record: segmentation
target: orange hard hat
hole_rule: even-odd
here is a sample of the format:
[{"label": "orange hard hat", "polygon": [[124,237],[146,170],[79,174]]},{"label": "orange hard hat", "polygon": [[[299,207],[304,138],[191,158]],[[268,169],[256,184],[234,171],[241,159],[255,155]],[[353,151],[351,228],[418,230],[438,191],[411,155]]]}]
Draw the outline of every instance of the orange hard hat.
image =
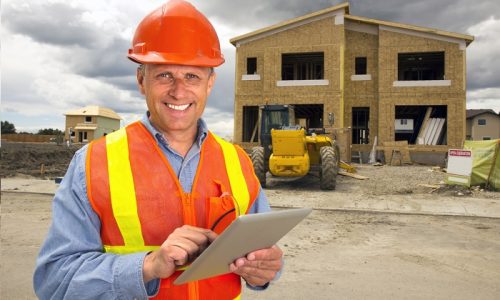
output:
[{"label": "orange hard hat", "polygon": [[187,2],[182,0],[172,0],[158,8],[145,17],[138,26],[135,33],[132,44],[132,48],[128,52],[128,58],[135,62],[142,64],[173,64],[210,67],[215,67],[224,63],[224,59],[220,49],[220,43],[216,32],[212,25],[204,15],[197,10],[194,6]]}]

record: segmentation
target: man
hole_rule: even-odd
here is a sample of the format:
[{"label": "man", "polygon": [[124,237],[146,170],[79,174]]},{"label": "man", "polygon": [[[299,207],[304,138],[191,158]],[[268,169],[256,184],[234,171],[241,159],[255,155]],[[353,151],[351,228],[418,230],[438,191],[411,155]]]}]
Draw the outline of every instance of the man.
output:
[{"label": "man", "polygon": [[142,299],[150,297],[157,299],[239,299],[242,277],[250,288],[263,290],[281,269],[282,251],[275,246],[250,253],[230,265],[231,273],[178,286],[172,284],[184,267],[192,261],[240,214],[269,211],[269,205],[256,178],[249,158],[241,149],[226,142],[208,131],[201,117],[216,77],[213,68],[224,63],[217,35],[209,21],[190,4],[181,0],[173,0],[154,11],[139,24],[128,57],[139,64],[137,79],[140,91],[146,98],[148,112],[143,119],[90,144],[76,153],[55,196],[53,206],[53,222],[39,256],[34,276],[34,286],[39,299],[70,299]]}]

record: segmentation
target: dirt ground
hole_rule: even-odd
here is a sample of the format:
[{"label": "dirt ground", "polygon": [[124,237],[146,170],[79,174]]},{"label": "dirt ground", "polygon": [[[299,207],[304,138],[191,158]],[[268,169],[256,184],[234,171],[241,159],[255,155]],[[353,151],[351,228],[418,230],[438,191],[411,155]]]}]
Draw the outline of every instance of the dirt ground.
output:
[{"label": "dirt ground", "polygon": [[54,143],[19,143],[2,141],[1,147],[0,178],[11,177],[21,174],[33,176],[41,178],[50,178],[63,176],[68,166],[70,161],[74,154],[82,145],[74,144],[69,147],[65,145],[58,145]]},{"label": "dirt ground", "polygon": [[[286,207],[313,207],[313,213],[279,242],[285,254],[285,265],[282,276],[265,292],[244,291],[242,299],[500,299],[500,234],[499,193],[474,188],[470,189],[450,187],[440,184],[444,179],[445,173],[430,166],[407,166],[401,167],[356,165],[359,174],[370,178],[362,181],[342,176],[338,178],[336,191],[319,191],[319,179],[315,176],[308,176],[299,180],[283,180],[271,179],[265,192],[275,209]],[[39,166],[15,169],[16,162],[9,161],[8,156],[26,162],[28,154],[14,156],[25,147],[21,147],[7,155],[10,147],[2,142],[1,247],[1,288],[0,299],[35,299],[31,281],[36,256],[50,224],[52,196],[38,193],[55,188],[53,180],[35,181],[22,174],[39,174]],[[64,167],[50,174],[62,175],[70,159],[64,163],[55,155]],[[35,193],[26,193],[33,185]],[[37,150],[29,150],[39,157]],[[422,186],[423,183],[437,187]],[[4,178],[17,174],[15,178]]]}]

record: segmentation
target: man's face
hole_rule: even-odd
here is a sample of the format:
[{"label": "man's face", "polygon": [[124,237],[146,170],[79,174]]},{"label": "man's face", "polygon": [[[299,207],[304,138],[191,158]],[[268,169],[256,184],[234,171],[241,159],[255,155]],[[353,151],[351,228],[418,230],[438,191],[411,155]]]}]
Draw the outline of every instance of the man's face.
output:
[{"label": "man's face", "polygon": [[195,134],[197,130],[197,122],[204,110],[207,98],[211,91],[215,78],[215,74],[209,68],[192,66],[174,65],[147,64],[143,73],[138,69],[137,76],[140,92],[145,95],[151,121],[158,130],[167,136],[180,133],[189,134]]}]

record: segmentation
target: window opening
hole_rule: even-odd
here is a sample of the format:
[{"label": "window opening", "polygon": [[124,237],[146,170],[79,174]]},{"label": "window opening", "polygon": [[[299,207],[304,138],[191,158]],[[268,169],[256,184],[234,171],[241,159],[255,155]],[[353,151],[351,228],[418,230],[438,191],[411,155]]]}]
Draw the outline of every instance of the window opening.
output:
[{"label": "window opening", "polygon": [[369,107],[352,107],[352,144],[369,144]]},{"label": "window opening", "polygon": [[314,53],[304,53],[282,54],[282,80],[319,80],[324,79],[324,52],[316,52]]},{"label": "window opening", "polygon": [[247,60],[247,74],[251,75],[253,74],[257,74],[257,58],[255,57],[248,57]]},{"label": "window opening", "polygon": [[365,57],[356,57],[355,60],[355,74],[358,75],[363,75],[367,74],[367,58]]},{"label": "window opening", "polygon": [[446,145],[447,141],[447,106],[441,105],[443,106],[395,106],[395,119],[394,123],[395,137],[395,141],[401,141],[406,140],[410,144],[433,145]]},{"label": "window opening", "polygon": [[318,133],[322,131],[323,125],[323,113],[324,109],[322,104],[293,104],[294,110],[295,121],[295,125],[299,125],[306,130],[307,133],[310,134],[314,132]]},{"label": "window opening", "polygon": [[444,52],[423,52],[419,53],[398,53],[398,80],[402,81],[438,80],[445,80],[445,57]]},{"label": "window opening", "polygon": [[258,142],[258,120],[259,106],[243,106],[243,130],[242,135],[243,133],[242,140],[244,142]]}]

